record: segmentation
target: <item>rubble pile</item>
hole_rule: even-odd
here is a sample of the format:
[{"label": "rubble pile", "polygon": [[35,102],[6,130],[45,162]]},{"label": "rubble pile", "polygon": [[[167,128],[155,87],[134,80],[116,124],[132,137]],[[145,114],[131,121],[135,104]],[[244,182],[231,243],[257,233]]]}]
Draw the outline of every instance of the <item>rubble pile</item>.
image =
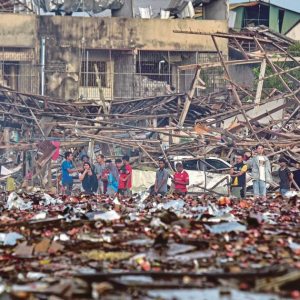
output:
[{"label": "rubble pile", "polygon": [[[60,167],[63,150],[73,152],[75,168],[79,163],[79,158],[82,153],[96,153],[100,151],[108,159],[114,160],[129,154],[131,167],[138,169],[158,167],[158,158],[164,158],[170,171],[174,171],[174,160],[171,156],[183,156],[198,160],[212,156],[219,157],[230,164],[237,153],[251,152],[251,148],[259,143],[265,145],[265,152],[273,165],[281,156],[288,160],[288,167],[293,167],[295,171],[299,170],[300,163],[299,150],[299,90],[300,82],[293,73],[299,69],[300,63],[296,56],[297,52],[289,50],[296,42],[263,26],[245,28],[242,32],[216,33],[174,31],[179,34],[198,34],[211,36],[219,57],[218,61],[179,66],[180,71],[196,72],[190,88],[186,93],[177,93],[169,89],[166,95],[138,99],[107,101],[103,98],[90,101],[66,101],[49,97],[18,92],[4,86],[0,86],[0,112],[6,117],[6,124],[11,124],[19,135],[17,140],[9,139],[4,131],[2,139],[6,141],[0,148],[5,151],[23,152],[23,164],[19,164],[17,168],[9,171],[0,180],[5,181],[9,176],[17,177],[17,186],[24,186],[24,179],[30,169],[36,170],[28,186],[52,187],[59,185]],[[202,69],[219,68],[228,84],[223,90],[210,94],[205,93],[206,84]],[[239,84],[233,81],[229,73],[230,67],[242,66],[252,72],[254,67],[260,67],[259,75],[255,82],[255,88]],[[244,59],[225,61],[217,43],[219,38],[228,39],[229,48],[239,54]],[[281,84],[276,89],[263,86],[270,79],[276,79]],[[60,151],[58,163],[50,165],[55,151]],[[300,176],[295,176],[294,188],[299,190]],[[214,168],[214,172],[225,172],[224,168]],[[15,166],[19,163],[15,155]],[[205,191],[216,192],[214,188]],[[8,160],[0,163],[13,163]],[[266,73],[265,68],[272,70]]]},{"label": "rubble pile", "polygon": [[32,193],[14,192],[9,195],[2,195],[0,232],[1,251],[0,270],[1,280],[0,284],[2,296],[6,295],[6,299],[180,299],[191,299],[190,291],[205,293],[217,293],[216,298],[226,294],[236,300],[246,296],[255,299],[269,299],[266,293],[271,293],[280,297],[299,298],[299,273],[300,238],[298,232],[299,224],[299,199],[296,193],[290,195],[290,199],[275,195],[268,201],[256,202],[250,199],[240,201],[223,197],[218,199],[206,196],[180,198],[176,197],[153,197],[146,193],[136,194],[130,199],[100,197],[80,195],[76,197],[61,197],[35,189]]}]

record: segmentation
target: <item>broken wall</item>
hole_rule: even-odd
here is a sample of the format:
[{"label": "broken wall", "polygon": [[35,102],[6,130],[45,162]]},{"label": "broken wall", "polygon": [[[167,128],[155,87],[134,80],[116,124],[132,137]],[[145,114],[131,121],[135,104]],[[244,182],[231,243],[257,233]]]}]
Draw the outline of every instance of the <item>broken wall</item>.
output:
[{"label": "broken wall", "polygon": [[[231,77],[234,82],[238,85],[245,85],[250,87],[251,88],[254,86],[255,76],[253,69],[256,67],[260,65],[261,64],[244,64],[240,65],[234,65],[228,66],[228,69]],[[243,60],[244,58],[242,54],[234,49],[230,48],[229,49],[229,60]]]},{"label": "broken wall", "polygon": [[[173,30],[180,28],[183,30],[190,28],[196,30],[200,27],[204,30],[211,29],[223,31],[227,31],[227,21],[221,21],[171,20],[147,19],[101,18],[84,18],[84,27],[82,18],[66,17],[44,17],[40,19],[39,34],[46,36],[46,62],[62,62],[66,63],[68,72],[53,74],[50,78],[46,77],[46,93],[52,96],[57,96],[63,98],[74,98],[78,97],[78,90],[80,53],[83,46],[82,41],[84,35],[85,47],[91,49],[107,49],[122,50],[126,49],[134,51],[135,49],[162,51],[167,50],[212,51],[214,46],[210,38],[178,34],[173,33]],[[130,75],[132,63],[132,58],[128,57],[124,60],[116,59],[114,72],[119,73],[120,69],[126,70],[127,74],[121,78],[121,75],[116,75],[114,93],[114,97],[120,97],[124,88],[129,91],[129,95],[135,95],[130,90],[133,86],[137,84],[136,79]],[[220,50],[227,54],[227,40],[219,40]]]},{"label": "broken wall", "polygon": [[[258,112],[257,114],[258,116],[271,110],[277,108],[277,107],[282,105],[285,103],[285,99],[281,99],[276,101],[275,101],[261,105],[260,104]],[[283,109],[276,112],[275,112],[269,116],[263,118],[259,120],[259,123],[264,124],[268,124],[270,121],[283,119],[284,110]],[[243,115],[241,114],[240,114],[236,116],[225,120],[224,120],[222,128],[228,128],[233,122],[237,122],[239,121],[244,122],[246,121]],[[247,110],[247,115],[252,117],[253,115],[254,117],[255,108],[248,111]]]},{"label": "broken wall", "polygon": [[[45,73],[45,95],[66,99],[79,98],[80,82],[80,72],[83,49],[104,50],[110,49],[117,50],[131,50],[136,56],[137,50],[170,51],[191,51],[208,52],[215,51],[211,37],[186,34],[175,34],[172,30],[191,30],[196,31],[200,28],[204,31],[219,31],[226,32],[228,28],[227,21],[219,21],[180,19],[172,20],[125,18],[86,18],[72,17],[24,15],[12,14],[2,14],[0,22],[0,46],[13,47],[33,47],[36,52],[36,66],[40,66],[40,38],[45,36],[45,67],[52,70]],[[118,74],[114,80],[114,95],[119,97],[124,87],[130,89],[135,83],[134,75],[135,66],[132,62],[133,58],[128,56],[126,60],[116,58],[114,65],[114,72],[118,73],[122,69],[129,73],[124,77]],[[227,39],[218,39],[220,50],[227,56]],[[129,95],[135,95],[132,89]]]}]

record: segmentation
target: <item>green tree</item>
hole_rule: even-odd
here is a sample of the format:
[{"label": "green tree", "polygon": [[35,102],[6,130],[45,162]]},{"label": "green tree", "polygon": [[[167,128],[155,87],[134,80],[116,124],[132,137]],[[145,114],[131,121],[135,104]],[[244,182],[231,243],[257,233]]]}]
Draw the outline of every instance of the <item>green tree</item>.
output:
[{"label": "green tree", "polygon": [[[283,92],[287,92],[285,88],[279,79],[278,76],[274,76],[265,80],[264,79],[264,83],[263,87],[272,89],[275,88]],[[291,56],[296,57],[300,57],[300,42],[290,45],[287,49],[287,51]],[[281,68],[281,69],[286,70],[293,68],[300,65],[298,65],[293,61],[290,61],[286,62],[277,62],[273,63],[275,64]],[[292,90],[299,88],[300,87],[296,85],[284,74],[281,75],[281,76]],[[296,70],[289,72],[289,74],[296,78],[296,79],[300,81],[300,69],[296,69]],[[265,77],[272,75],[275,73],[269,64],[268,66],[267,64],[265,75]],[[254,73],[257,79],[259,78],[260,70],[260,66],[259,66],[253,69]],[[257,88],[258,82],[255,82],[255,88]],[[275,54],[273,58],[277,57]]]}]

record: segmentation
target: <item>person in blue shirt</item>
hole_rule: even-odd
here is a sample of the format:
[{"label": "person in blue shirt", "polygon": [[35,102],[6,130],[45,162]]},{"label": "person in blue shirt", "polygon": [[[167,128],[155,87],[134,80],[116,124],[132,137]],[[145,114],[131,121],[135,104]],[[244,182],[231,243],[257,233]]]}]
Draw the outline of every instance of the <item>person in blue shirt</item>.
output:
[{"label": "person in blue shirt", "polygon": [[108,196],[112,196],[116,194],[118,192],[119,180],[119,173],[117,168],[115,164],[111,163],[110,163],[108,167],[108,168],[110,172],[108,178],[107,194]]},{"label": "person in blue shirt", "polygon": [[71,193],[73,186],[73,179],[70,175],[71,173],[79,171],[82,171],[82,168],[80,168],[74,169],[72,163],[73,158],[73,154],[70,152],[66,152],[64,156],[65,156],[65,160],[62,164],[61,166],[62,170],[62,184],[66,191],[66,195],[71,195]]}]

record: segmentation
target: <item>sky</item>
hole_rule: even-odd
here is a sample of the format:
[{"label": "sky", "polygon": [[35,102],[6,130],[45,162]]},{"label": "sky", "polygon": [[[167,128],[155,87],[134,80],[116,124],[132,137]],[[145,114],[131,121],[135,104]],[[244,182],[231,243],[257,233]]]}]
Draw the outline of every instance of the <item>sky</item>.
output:
[{"label": "sky", "polygon": [[[146,7],[150,4],[154,13],[158,13],[160,12],[160,8],[166,8],[171,1],[172,0],[134,0],[136,14],[139,14],[138,7]],[[300,0],[270,0],[270,3],[286,8],[292,10],[300,12]],[[235,3],[248,2],[249,0],[230,0],[230,3]],[[265,2],[269,2],[269,0],[265,0]],[[184,0],[187,1],[189,0]]]},{"label": "sky", "polygon": [[[135,8],[135,13],[139,15],[139,7],[146,7],[150,4],[154,13],[155,14],[159,13],[161,8],[166,8],[171,1],[172,0],[134,0]],[[270,3],[292,10],[300,12],[300,0],[270,0]],[[248,2],[249,0],[230,0],[230,3],[235,3]],[[105,12],[101,13],[101,16],[111,16],[110,10],[106,10]],[[82,16],[82,13],[75,13],[72,15],[77,16]],[[269,0],[265,0],[265,2],[269,2]],[[187,1],[189,0],[184,0]]]},{"label": "sky", "polygon": [[[283,7],[287,9],[288,9],[300,12],[300,0],[270,0],[270,3],[273,4]],[[234,3],[247,2],[247,0],[230,0],[230,3]],[[269,2],[268,0],[264,2]]]}]

